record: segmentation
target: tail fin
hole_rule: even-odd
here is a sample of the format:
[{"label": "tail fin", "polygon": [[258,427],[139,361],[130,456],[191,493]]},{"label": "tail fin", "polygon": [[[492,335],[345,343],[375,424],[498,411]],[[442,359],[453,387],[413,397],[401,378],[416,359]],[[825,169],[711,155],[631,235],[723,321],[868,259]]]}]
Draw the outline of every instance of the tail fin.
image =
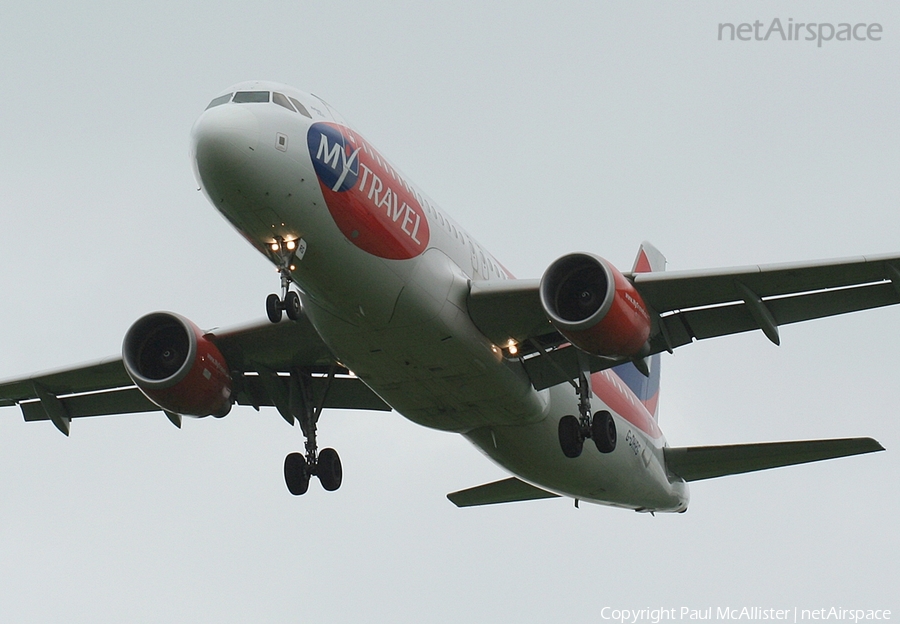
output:
[{"label": "tail fin", "polygon": [[[645,376],[631,363],[623,364],[612,369],[632,391],[655,419],[657,418],[660,380],[660,354],[655,354],[648,359],[649,376]],[[632,273],[656,272],[665,270],[666,260],[662,253],[648,242],[644,241],[640,247],[633,266]]]}]

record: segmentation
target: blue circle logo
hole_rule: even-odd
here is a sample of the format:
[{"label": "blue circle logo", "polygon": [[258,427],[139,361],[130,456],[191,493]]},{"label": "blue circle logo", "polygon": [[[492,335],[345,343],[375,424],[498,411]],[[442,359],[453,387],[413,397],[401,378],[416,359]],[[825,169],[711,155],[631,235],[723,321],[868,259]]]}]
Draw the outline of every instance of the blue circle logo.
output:
[{"label": "blue circle logo", "polygon": [[338,192],[347,191],[355,186],[359,174],[359,153],[361,148],[354,146],[337,128],[325,123],[317,123],[310,126],[307,136],[308,148],[316,174],[322,183],[333,191]]}]

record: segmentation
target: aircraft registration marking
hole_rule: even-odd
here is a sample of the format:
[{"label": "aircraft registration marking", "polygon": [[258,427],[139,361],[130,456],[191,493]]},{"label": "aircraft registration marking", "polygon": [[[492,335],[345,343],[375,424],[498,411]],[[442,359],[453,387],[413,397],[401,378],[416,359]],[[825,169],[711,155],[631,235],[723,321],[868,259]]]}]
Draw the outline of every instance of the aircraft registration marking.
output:
[{"label": "aircraft registration marking", "polygon": [[626,435],[625,439],[627,443],[633,452],[635,456],[640,455],[642,448],[642,444],[638,438],[630,428]]}]

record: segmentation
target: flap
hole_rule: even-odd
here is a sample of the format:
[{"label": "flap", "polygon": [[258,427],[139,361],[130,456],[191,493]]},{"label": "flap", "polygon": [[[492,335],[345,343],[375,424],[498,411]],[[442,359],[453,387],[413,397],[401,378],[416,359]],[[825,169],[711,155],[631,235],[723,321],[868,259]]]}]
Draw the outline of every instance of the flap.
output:
[{"label": "flap", "polygon": [[124,368],[121,358],[112,357],[95,362],[73,367],[34,374],[26,377],[0,382],[0,401],[0,405],[13,404],[25,400],[37,398],[33,382],[37,382],[45,389],[56,396],[85,392],[93,392],[134,385]]},{"label": "flap", "polygon": [[[59,399],[68,418],[76,418],[131,413],[138,413],[160,411],[158,407],[146,398],[140,390],[134,387],[102,392],[95,392],[69,396]],[[22,402],[20,405],[25,421],[50,420],[50,416],[39,400]]]}]

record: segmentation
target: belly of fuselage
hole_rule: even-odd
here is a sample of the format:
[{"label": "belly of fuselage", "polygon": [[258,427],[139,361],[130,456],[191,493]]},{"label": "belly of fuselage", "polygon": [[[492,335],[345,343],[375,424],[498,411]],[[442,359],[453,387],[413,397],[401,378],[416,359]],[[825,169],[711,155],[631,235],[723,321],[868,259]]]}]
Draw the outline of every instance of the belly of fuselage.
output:
[{"label": "belly of fuselage", "polygon": [[654,438],[617,413],[597,395],[593,396],[593,409],[608,409],[614,416],[618,433],[618,442],[613,452],[601,454],[589,438],[579,458],[568,458],[561,452],[557,436],[559,418],[566,414],[577,414],[577,398],[568,383],[549,389],[549,409],[547,417],[537,422],[513,427],[486,427],[471,431],[465,435],[490,458],[522,478],[544,489],[583,501],[644,511],[679,512],[688,508],[688,489],[684,482],[666,474],[662,450],[666,442],[663,437]]},{"label": "belly of fuselage", "polygon": [[546,396],[534,391],[519,364],[506,361],[498,348],[490,343],[472,324],[464,307],[468,285],[464,275],[452,261],[438,249],[430,249],[416,261],[416,268],[404,284],[388,323],[379,327],[349,324],[309,301],[306,310],[326,342],[342,361],[393,407],[408,419],[428,427],[460,432],[491,424],[523,424],[543,418],[546,412]]}]

